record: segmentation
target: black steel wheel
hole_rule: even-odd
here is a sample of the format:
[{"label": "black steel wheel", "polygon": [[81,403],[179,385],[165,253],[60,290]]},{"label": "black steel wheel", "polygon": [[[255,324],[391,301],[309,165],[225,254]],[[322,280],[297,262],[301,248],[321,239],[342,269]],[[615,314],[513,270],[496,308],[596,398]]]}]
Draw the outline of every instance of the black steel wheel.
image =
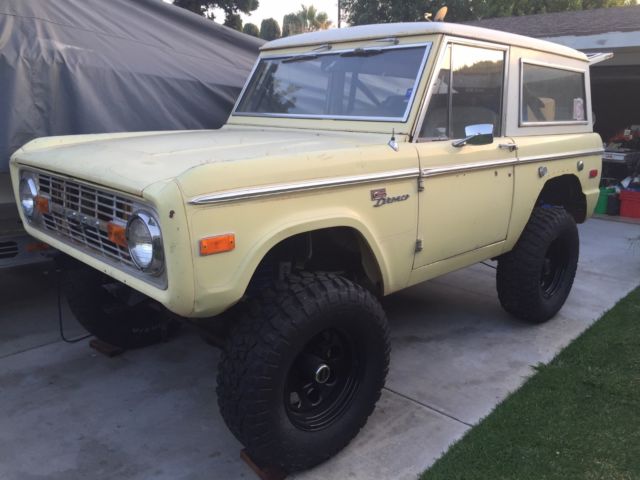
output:
[{"label": "black steel wheel", "polygon": [[574,219],[561,207],[541,207],[534,210],[528,223],[513,250],[499,258],[496,281],[499,299],[504,309],[517,317],[533,323],[541,323],[550,319],[560,310],[570,292],[576,272],[579,253],[579,240],[577,228]]},{"label": "black steel wheel", "polygon": [[276,283],[248,302],[232,328],[222,354],[218,376],[218,400],[222,416],[232,432],[245,446],[255,460],[266,465],[276,465],[289,472],[307,469],[331,457],[349,443],[365,423],[380,395],[388,369],[390,345],[386,317],[375,297],[360,286],[336,275],[304,272]]},{"label": "black steel wheel", "polygon": [[550,299],[559,292],[562,287],[571,258],[571,255],[566,251],[567,243],[557,239],[549,246],[544,258],[540,281],[540,285],[544,299]]},{"label": "black steel wheel", "polygon": [[329,328],[319,333],[306,345],[294,361],[288,373],[284,394],[285,409],[292,423],[299,428],[308,431],[322,430],[340,418],[351,403],[360,382],[363,359],[358,357],[358,350],[353,339],[346,333],[334,328]]}]

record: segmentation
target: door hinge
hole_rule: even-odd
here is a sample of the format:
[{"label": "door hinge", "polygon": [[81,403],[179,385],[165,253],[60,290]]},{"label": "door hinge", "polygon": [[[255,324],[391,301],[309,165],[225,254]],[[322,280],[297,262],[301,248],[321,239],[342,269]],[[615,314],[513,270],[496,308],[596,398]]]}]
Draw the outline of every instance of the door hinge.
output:
[{"label": "door hinge", "polygon": [[423,249],[423,243],[422,239],[417,239],[416,241],[415,248],[415,252],[417,253],[422,251]]},{"label": "door hinge", "polygon": [[420,192],[424,191],[424,180],[421,176],[419,177],[418,178],[418,192]]}]

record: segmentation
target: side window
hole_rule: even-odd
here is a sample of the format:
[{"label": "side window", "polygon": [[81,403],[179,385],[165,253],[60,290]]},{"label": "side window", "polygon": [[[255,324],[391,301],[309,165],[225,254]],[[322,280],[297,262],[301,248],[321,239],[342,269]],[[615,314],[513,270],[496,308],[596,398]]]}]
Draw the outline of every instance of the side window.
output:
[{"label": "side window", "polygon": [[493,131],[496,136],[500,134],[501,126],[505,51],[456,44],[448,47],[437,78],[435,82],[432,94],[420,135],[424,139],[440,140],[462,138],[466,136],[466,127],[479,124],[493,124]]},{"label": "side window", "polygon": [[544,66],[522,62],[521,77],[522,86],[521,93],[522,97],[520,103],[520,116],[522,125],[559,122],[586,122],[585,83],[584,73],[554,67]]},{"label": "side window", "polygon": [[448,45],[437,77],[433,86],[430,102],[425,117],[420,135],[420,138],[440,140],[449,138],[450,96],[451,70],[451,45]]}]

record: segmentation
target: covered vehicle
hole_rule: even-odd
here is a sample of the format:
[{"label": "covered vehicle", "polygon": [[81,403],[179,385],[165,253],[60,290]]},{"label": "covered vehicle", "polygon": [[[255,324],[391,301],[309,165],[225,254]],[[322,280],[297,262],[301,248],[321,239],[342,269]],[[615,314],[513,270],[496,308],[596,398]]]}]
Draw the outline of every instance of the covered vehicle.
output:
[{"label": "covered vehicle", "polygon": [[10,155],[29,140],[43,136],[134,131],[201,129],[218,128],[225,122],[257,56],[262,41],[215,23],[182,9],[158,0],[3,0],[0,4],[0,161],[0,267],[29,262],[34,258],[27,251],[28,239],[20,224],[10,183],[8,166]]}]

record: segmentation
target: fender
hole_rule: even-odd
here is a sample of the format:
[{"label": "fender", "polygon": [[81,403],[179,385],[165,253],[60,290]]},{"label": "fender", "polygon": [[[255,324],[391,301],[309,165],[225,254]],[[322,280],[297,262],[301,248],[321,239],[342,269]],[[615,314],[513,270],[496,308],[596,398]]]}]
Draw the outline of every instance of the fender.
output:
[{"label": "fender", "polygon": [[[329,228],[342,227],[351,228],[359,234],[373,255],[378,270],[380,274],[384,295],[406,286],[413,256],[407,256],[407,267],[400,267],[393,264],[398,261],[392,258],[396,253],[398,245],[390,243],[386,244],[380,242],[380,235],[376,236],[368,224],[353,211],[343,208],[331,208],[313,211],[301,222],[298,215],[291,215],[285,218],[279,218],[279,223],[266,226],[261,236],[252,240],[250,246],[242,252],[242,259],[234,264],[230,260],[229,265],[233,265],[233,273],[223,281],[210,283],[196,282],[195,302],[193,316],[204,317],[218,314],[239,301],[243,296],[256,269],[269,251],[281,242],[296,235]],[[208,278],[203,270],[220,271],[225,269],[224,265],[204,264],[194,251],[194,268],[197,278]],[[408,250],[415,242],[415,234],[404,239]],[[226,254],[222,254],[217,256],[221,261]],[[243,242],[241,236],[239,243]]]}]

